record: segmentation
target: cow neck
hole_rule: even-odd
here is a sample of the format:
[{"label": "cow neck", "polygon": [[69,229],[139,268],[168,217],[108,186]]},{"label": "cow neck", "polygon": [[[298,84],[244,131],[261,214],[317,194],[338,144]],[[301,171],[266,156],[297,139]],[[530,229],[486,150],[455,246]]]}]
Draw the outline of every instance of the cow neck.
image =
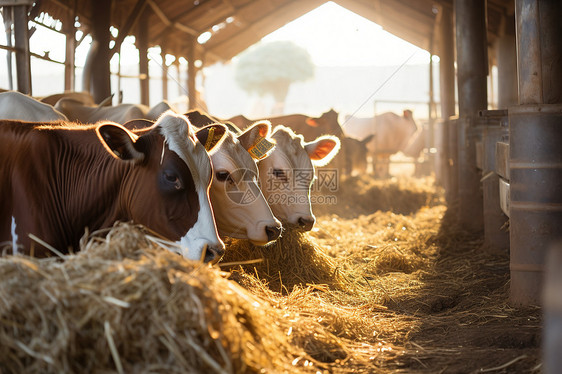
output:
[{"label": "cow neck", "polygon": [[103,147],[99,141],[92,127],[83,131],[55,130],[56,135],[60,138],[61,146],[52,153],[57,155],[53,165],[60,168],[59,180],[53,182],[53,200],[61,204],[60,227],[67,228],[71,227],[79,231],[73,238],[80,237],[84,227],[94,230],[110,226],[117,220],[127,220],[128,218],[119,198],[123,184],[133,168],[133,163],[119,160],[110,155]]}]

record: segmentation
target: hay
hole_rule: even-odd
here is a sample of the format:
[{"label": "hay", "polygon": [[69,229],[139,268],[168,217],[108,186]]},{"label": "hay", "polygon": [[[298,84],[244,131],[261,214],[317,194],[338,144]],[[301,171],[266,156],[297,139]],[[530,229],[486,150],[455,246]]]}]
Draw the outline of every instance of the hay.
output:
[{"label": "hay", "polygon": [[[186,261],[154,244],[143,231],[129,225],[119,225],[108,232],[83,241],[83,252],[65,258],[40,260],[10,256],[0,259],[0,371],[5,372],[245,372],[400,373],[459,373],[483,371],[526,373],[540,370],[540,343],[541,313],[538,307],[515,308],[509,304],[509,253],[486,253],[481,236],[469,235],[456,225],[453,212],[444,205],[440,192],[426,179],[372,181],[362,177],[344,188],[356,191],[359,202],[340,192],[348,205],[361,210],[361,216],[344,213],[340,205],[317,215],[316,229],[308,233],[287,229],[277,245],[261,248],[242,241],[230,241],[221,270]],[[375,194],[375,185],[389,202],[368,205],[369,193]],[[380,204],[403,207],[403,212],[383,210]]]},{"label": "hay", "polygon": [[246,240],[231,239],[227,241],[227,251],[223,261],[223,270],[236,271],[254,275],[259,279],[265,282],[272,290],[286,294],[291,292],[295,286],[318,285],[326,285],[332,288],[343,289],[353,287],[353,283],[348,280],[338,266],[335,259],[329,256],[304,233],[296,227],[285,225],[282,235],[275,243],[265,247],[256,246]]},{"label": "hay", "polygon": [[[374,179],[366,174],[347,178],[339,177],[335,191],[331,191],[328,187],[318,183],[318,186],[313,185],[313,195],[316,202],[313,206],[314,213],[318,215],[335,214],[342,218],[352,219],[362,215],[368,215],[378,210],[383,211],[390,211],[396,214],[409,214],[414,213],[422,207],[432,205],[440,200],[440,195],[435,193],[435,188],[430,177],[421,179],[401,177],[395,177],[388,179]],[[334,196],[337,201],[328,200],[324,196]],[[329,204],[324,204],[327,200]]]},{"label": "hay", "polygon": [[[11,256],[0,259],[0,368],[7,373],[83,372],[104,371],[133,372],[259,372],[263,369],[270,371],[314,371],[313,360],[289,341],[286,332],[292,325],[292,315],[285,316],[231,281],[225,279],[225,273],[183,259],[176,255],[155,247],[138,228],[123,224],[111,230],[105,239],[92,238],[81,253],[69,256],[62,262],[56,259],[39,260],[27,257]],[[302,362],[293,364],[295,357],[303,357]]]}]

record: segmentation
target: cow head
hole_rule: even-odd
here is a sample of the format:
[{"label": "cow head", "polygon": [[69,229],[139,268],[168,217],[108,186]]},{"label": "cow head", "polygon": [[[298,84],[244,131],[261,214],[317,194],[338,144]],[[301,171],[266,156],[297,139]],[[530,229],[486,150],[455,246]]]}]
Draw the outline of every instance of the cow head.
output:
[{"label": "cow head", "polygon": [[309,117],[305,121],[307,125],[321,129],[323,134],[331,134],[335,135],[341,139],[344,135],[343,130],[341,126],[338,121],[338,113],[331,108],[330,111],[323,113],[320,117],[316,118]]},{"label": "cow head", "polygon": [[275,216],[283,221],[298,225],[307,231],[311,230],[315,222],[315,218],[312,212],[310,197],[310,190],[314,177],[314,166],[324,166],[338,153],[340,146],[340,140],[334,136],[322,136],[313,141],[306,143],[301,135],[297,135],[290,129],[283,126],[277,126],[274,130],[272,137],[276,142],[276,148],[269,157],[259,162],[260,180],[263,192]]},{"label": "cow head", "polygon": [[[225,236],[244,239],[248,239],[256,245],[264,245],[278,238],[281,232],[281,224],[273,215],[258,185],[258,171],[255,160],[267,157],[273,145],[268,139],[271,128],[270,122],[263,121],[255,124],[239,134],[228,131],[223,142],[211,152],[211,157],[214,173],[210,194],[219,234]],[[192,123],[198,126],[216,121],[206,114],[198,111],[191,111],[186,114]]]},{"label": "cow head", "polygon": [[218,261],[224,252],[224,245],[218,236],[208,195],[212,172],[210,161],[207,151],[220,143],[226,131],[225,127],[219,124],[212,125],[195,132],[185,116],[178,115],[170,111],[163,114],[153,126],[133,133],[116,124],[101,124],[96,130],[100,139],[110,153],[119,159],[129,163],[130,168],[121,187],[120,204],[126,217],[151,229],[170,240],[176,241],[181,246],[181,255],[192,260]]}]

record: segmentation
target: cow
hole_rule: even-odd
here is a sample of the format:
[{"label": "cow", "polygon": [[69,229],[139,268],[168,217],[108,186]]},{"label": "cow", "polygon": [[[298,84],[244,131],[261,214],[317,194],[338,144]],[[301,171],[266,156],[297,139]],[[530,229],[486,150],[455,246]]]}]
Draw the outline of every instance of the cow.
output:
[{"label": "cow", "polygon": [[276,146],[270,156],[258,162],[259,173],[262,190],[275,216],[283,222],[299,226],[306,231],[311,231],[315,222],[315,217],[312,212],[310,196],[310,192],[314,176],[314,166],[323,166],[330,162],[338,152],[340,147],[340,141],[338,137],[331,135],[321,136],[310,142],[305,142],[303,137],[297,134],[289,128],[279,124],[274,129],[271,137],[276,141]]},{"label": "cow", "polygon": [[60,100],[64,98],[69,98],[76,101],[80,102],[85,105],[95,106],[95,102],[93,96],[89,92],[71,91],[64,91],[66,92],[55,94],[50,95],[43,97],[37,99],[42,102],[54,106]]},{"label": "cow", "polygon": [[104,120],[115,122],[121,124],[128,122],[135,119],[143,119],[156,120],[162,113],[173,109],[167,102],[163,101],[151,108],[143,105],[133,104],[119,104],[115,106],[87,105],[72,98],[62,98],[55,104],[55,108],[66,115],[69,120],[88,124],[92,124]]},{"label": "cow", "polygon": [[54,107],[61,112],[66,115],[69,120],[74,122],[78,122],[86,124],[92,124],[101,121],[110,121],[122,124],[134,119],[140,119],[145,118],[146,111],[138,105],[134,104],[120,104],[112,107],[100,106],[94,106],[86,105],[79,101],[69,98],[62,98],[56,103]]},{"label": "cow", "polygon": [[[223,142],[210,153],[211,161],[214,171],[214,176],[210,191],[211,201],[215,215],[218,230],[221,237],[230,237],[249,240],[256,245],[263,246],[277,239],[281,233],[282,225],[274,216],[258,185],[258,172],[256,160],[266,158],[271,149],[261,153],[255,151],[256,145],[265,144],[271,144],[269,137],[271,129],[270,123],[265,121],[259,121],[242,132],[231,124],[223,123],[232,131],[228,131]],[[205,126],[218,121],[206,113],[197,110],[193,110],[185,114],[195,126]]]},{"label": "cow", "polygon": [[[301,114],[293,114],[274,117],[262,118],[270,121],[273,126],[279,125],[283,125],[292,129],[297,134],[302,135],[305,141],[311,141],[323,135],[334,135],[340,139],[341,150],[331,162],[332,167],[341,170],[342,174],[346,174],[352,167],[346,163],[347,158],[346,155],[347,151],[344,140],[346,135],[343,131],[338,121],[339,114],[332,109],[318,117],[312,117]],[[227,120],[240,128],[245,128],[256,121],[248,119],[242,115],[238,115]]]},{"label": "cow", "polygon": [[[316,118],[307,116],[302,114],[293,114],[266,118],[262,118],[271,121],[273,126],[279,125],[283,125],[290,128],[296,133],[303,136],[305,141],[311,141],[323,135],[334,135],[341,139],[345,136],[343,131],[338,121],[338,113],[331,109]],[[238,115],[229,119],[230,122],[242,129],[246,128],[257,120],[251,120],[242,115]]]},{"label": "cow", "polygon": [[24,248],[24,253],[41,257],[49,254],[48,246],[38,245],[33,246],[29,234],[33,234],[54,248],[66,254],[70,248],[78,249],[79,241],[85,229],[94,230],[110,227],[117,221],[133,221],[178,244],[180,254],[189,259],[216,262],[224,252],[224,244],[218,236],[208,194],[212,176],[210,160],[207,152],[220,142],[227,128],[217,123],[195,132],[185,116],[167,112],[152,126],[134,133],[119,124],[104,122],[91,126],[64,122],[43,124],[18,121],[0,121],[0,171],[2,204],[0,210],[0,242],[13,241]]},{"label": "cow", "polygon": [[367,145],[374,137],[374,133],[361,140],[347,136],[342,139],[341,144],[342,142],[340,153],[343,152],[345,159],[345,166],[346,164],[345,174],[349,176],[364,174],[366,174],[368,170],[368,162],[367,158],[368,152]]},{"label": "cow", "polygon": [[403,151],[411,137],[418,129],[410,110],[403,110],[403,117],[389,111],[371,118],[359,118],[347,116],[343,126],[345,130],[346,135],[358,138],[363,138],[369,135],[374,135],[374,139],[366,145],[374,163],[375,173],[379,176],[385,177],[389,175],[389,160],[390,156],[400,151]]},{"label": "cow", "polygon": [[27,95],[14,91],[7,91],[0,94],[0,119],[13,120],[17,120],[33,122],[42,122],[67,120],[66,116],[55,109],[50,105],[41,102]]}]

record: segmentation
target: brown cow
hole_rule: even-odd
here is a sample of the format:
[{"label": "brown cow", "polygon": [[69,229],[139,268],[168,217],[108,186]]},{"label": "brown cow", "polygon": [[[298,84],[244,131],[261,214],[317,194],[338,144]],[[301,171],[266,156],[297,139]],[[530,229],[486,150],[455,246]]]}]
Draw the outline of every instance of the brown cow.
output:
[{"label": "brown cow", "polygon": [[[293,114],[267,118],[263,118],[260,120],[269,120],[273,126],[279,125],[283,125],[290,128],[296,133],[302,135],[305,141],[311,141],[323,135],[334,135],[341,139],[345,136],[338,121],[338,113],[331,109],[330,111],[323,113],[320,117],[316,118],[311,117],[301,114]],[[230,122],[242,129],[247,127],[257,121],[248,119],[242,115],[238,115],[229,119]]]},{"label": "brown cow", "polygon": [[[218,236],[209,200],[208,191],[211,180],[211,164],[204,143],[210,149],[221,140],[226,130],[223,125],[211,125],[195,133],[186,117],[169,112],[163,115],[152,127],[133,133],[114,123],[102,123],[92,126],[61,123],[42,124],[17,121],[0,121],[0,195],[2,199],[0,210],[0,242],[12,242],[14,250],[23,246],[23,253],[30,253],[33,244],[28,234],[33,234],[53,247],[65,253],[72,247],[76,249],[86,227],[92,230],[109,227],[116,221],[132,221],[143,225],[178,244],[179,251],[184,257],[195,260],[218,261],[224,250],[224,245]],[[34,255],[47,256],[50,252],[42,245],[36,245]],[[212,127],[214,135],[212,143],[207,139]]]},{"label": "brown cow", "polygon": [[361,140],[351,137],[344,137],[341,142],[342,143],[341,147],[344,153],[346,169],[345,170],[345,174],[349,176],[367,173],[368,165],[367,157],[368,153],[367,145],[375,136],[372,134]]},{"label": "brown cow", "polygon": [[374,135],[374,139],[366,145],[375,165],[375,173],[379,176],[385,177],[389,175],[388,169],[390,156],[400,151],[403,151],[411,137],[417,130],[417,126],[413,118],[411,110],[404,110],[402,117],[391,112],[384,113],[371,118],[359,118],[347,116],[344,126],[346,135],[355,137],[360,139],[370,135]]}]

